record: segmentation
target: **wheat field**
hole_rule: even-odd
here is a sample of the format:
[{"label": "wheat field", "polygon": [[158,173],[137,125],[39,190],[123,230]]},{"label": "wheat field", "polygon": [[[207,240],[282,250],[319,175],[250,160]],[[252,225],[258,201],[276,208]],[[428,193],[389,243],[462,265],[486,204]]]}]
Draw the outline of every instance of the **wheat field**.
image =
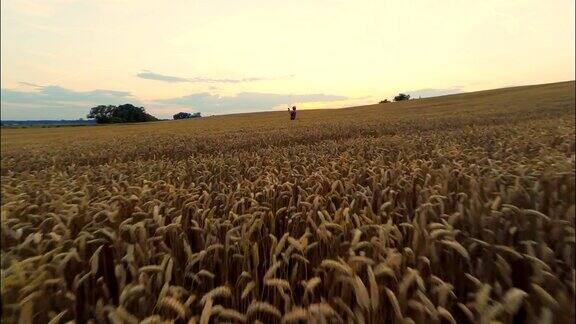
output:
[{"label": "wheat field", "polygon": [[1,143],[1,290],[3,323],[325,323],[575,323],[575,82],[569,82],[502,89],[346,109],[300,111],[297,120],[291,123],[285,111],[212,117],[183,121],[91,127],[3,129]]}]

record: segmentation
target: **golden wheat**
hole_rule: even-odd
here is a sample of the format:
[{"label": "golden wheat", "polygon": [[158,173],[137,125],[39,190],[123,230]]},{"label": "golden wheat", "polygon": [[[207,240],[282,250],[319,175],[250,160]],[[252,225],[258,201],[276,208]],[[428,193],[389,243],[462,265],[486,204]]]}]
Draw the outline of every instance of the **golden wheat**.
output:
[{"label": "golden wheat", "polygon": [[[574,83],[562,84],[424,100],[347,110],[302,112],[301,120],[289,124],[279,115],[269,114],[207,118],[196,123],[164,123],[125,126],[35,130],[3,130],[1,167],[1,290],[3,323],[127,322],[256,323],[332,322],[337,323],[518,323],[574,323],[575,279],[575,160]],[[69,139],[54,140],[51,133],[66,134]]]}]

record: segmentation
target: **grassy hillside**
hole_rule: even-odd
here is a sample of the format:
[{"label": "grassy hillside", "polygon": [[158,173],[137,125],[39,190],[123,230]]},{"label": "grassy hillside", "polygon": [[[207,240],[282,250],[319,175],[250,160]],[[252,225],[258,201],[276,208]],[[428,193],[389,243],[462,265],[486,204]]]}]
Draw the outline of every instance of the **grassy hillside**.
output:
[{"label": "grassy hillside", "polygon": [[129,322],[147,321],[272,323],[306,321],[392,323],[556,322],[573,324],[575,295],[575,82],[569,82],[502,89],[346,109],[299,111],[297,120],[291,123],[286,112],[243,114],[180,121],[111,126],[41,129],[2,129],[2,186],[2,322],[94,321]]}]

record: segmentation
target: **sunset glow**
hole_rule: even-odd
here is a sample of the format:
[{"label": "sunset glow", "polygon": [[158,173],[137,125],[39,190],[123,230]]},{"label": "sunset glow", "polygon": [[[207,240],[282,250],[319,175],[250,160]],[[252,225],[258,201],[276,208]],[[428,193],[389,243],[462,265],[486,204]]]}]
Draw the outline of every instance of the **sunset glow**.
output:
[{"label": "sunset glow", "polygon": [[422,97],[517,85],[574,80],[574,1],[560,0],[491,1],[474,2],[458,0],[388,1],[214,1],[42,0],[2,0],[2,119],[52,119],[84,117],[92,105],[134,103],[163,118],[179,111],[200,111],[206,115],[271,110],[297,103],[303,108],[332,108],[377,102],[401,92]]}]

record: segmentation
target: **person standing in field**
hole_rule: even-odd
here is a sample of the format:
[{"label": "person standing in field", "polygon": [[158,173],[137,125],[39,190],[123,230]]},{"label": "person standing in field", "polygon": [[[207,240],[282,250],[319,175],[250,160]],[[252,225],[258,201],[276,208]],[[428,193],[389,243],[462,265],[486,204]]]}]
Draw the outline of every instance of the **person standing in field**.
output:
[{"label": "person standing in field", "polygon": [[288,111],[290,115],[290,119],[293,120],[297,119],[296,118],[296,106],[293,106],[291,111],[289,107],[288,110]]}]

